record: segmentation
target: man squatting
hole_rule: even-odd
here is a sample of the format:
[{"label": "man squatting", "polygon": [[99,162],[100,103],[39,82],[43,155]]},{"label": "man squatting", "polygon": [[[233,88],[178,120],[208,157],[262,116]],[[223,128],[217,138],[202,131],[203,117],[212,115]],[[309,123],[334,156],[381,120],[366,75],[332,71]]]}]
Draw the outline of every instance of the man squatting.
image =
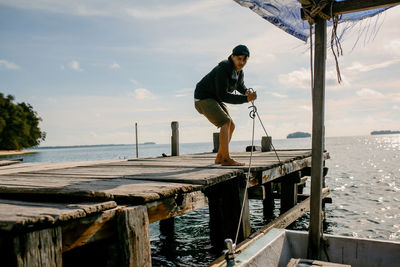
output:
[{"label": "man squatting", "polygon": [[[250,92],[244,84],[243,77],[243,67],[245,66],[250,55],[248,48],[244,45],[238,45],[233,50],[228,59],[221,62],[210,72],[198,82],[194,93],[195,103],[195,107],[198,112],[203,115],[213,124],[220,129],[219,142],[219,149],[214,163],[224,166],[242,166],[245,164],[236,161],[230,157],[229,150],[229,145],[235,126],[232,119],[229,114],[227,107],[224,103],[236,104],[240,104],[253,101],[257,98],[256,92]],[[233,94],[236,89],[241,95]]]}]

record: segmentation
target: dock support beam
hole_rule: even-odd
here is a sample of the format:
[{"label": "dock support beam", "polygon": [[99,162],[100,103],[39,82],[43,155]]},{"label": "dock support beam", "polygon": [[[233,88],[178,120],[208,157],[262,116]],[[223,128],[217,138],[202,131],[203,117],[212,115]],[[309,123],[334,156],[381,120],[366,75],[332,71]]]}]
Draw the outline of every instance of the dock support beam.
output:
[{"label": "dock support beam", "polygon": [[265,198],[263,201],[263,214],[265,219],[267,220],[271,220],[273,217],[274,216],[275,202],[273,194],[272,182],[268,182],[263,185],[265,192]]},{"label": "dock support beam", "polygon": [[128,267],[151,267],[151,254],[149,232],[149,222],[147,212],[147,208],[144,206],[136,206],[134,207],[128,207],[122,210],[118,217],[118,230],[120,249],[121,254],[120,258],[121,266]]},{"label": "dock support beam", "polygon": [[[240,176],[206,189],[205,193],[208,198],[210,217],[210,238],[213,246],[219,253],[224,247],[224,239],[229,238],[235,241],[242,205],[244,201],[244,208],[240,226],[238,239],[237,242],[240,242],[249,236],[250,234],[249,203],[247,195],[245,193],[246,185],[246,181],[245,176]],[[244,194],[247,197],[244,199]]]},{"label": "dock support beam", "polygon": [[297,183],[301,182],[300,176],[300,172],[296,171],[280,178],[281,182],[281,202],[280,213],[282,214],[284,213],[293,207],[297,204]]},{"label": "dock support beam", "polygon": [[313,111],[312,148],[311,189],[310,217],[308,247],[308,257],[312,259],[320,259],[320,243],[322,227],[321,219],[322,203],[322,197],[323,161],[324,135],[324,111],[325,89],[325,77],[326,55],[326,33],[327,31],[326,20],[317,17],[315,20],[315,45],[314,78],[312,94]]},{"label": "dock support beam", "polygon": [[[163,235],[167,241],[172,241],[174,237],[174,217],[159,221],[160,227],[160,231],[161,235]],[[179,156],[179,124],[176,120],[171,123],[172,134],[171,139],[171,156]]]},{"label": "dock support beam", "polygon": [[[16,262],[11,265],[20,267],[37,266],[62,266],[62,240],[61,227],[56,227],[22,234],[14,237],[13,242],[15,256]],[[6,264],[7,266],[7,259]]]}]

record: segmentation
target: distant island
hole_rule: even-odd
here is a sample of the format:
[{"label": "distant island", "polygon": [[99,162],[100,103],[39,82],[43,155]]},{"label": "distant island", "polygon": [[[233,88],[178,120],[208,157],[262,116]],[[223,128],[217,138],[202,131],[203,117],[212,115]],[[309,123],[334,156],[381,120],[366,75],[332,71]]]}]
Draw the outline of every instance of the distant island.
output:
[{"label": "distant island", "polygon": [[157,143],[154,142],[144,142],[143,145],[153,145]]},{"label": "distant island", "polygon": [[400,131],[383,130],[382,130],[378,131],[373,131],[369,134],[373,135],[377,135],[392,134],[400,134]]},{"label": "distant island", "polygon": [[287,134],[287,138],[300,138],[311,137],[311,134],[310,133],[302,132],[296,132],[292,133],[291,132],[288,136]]}]

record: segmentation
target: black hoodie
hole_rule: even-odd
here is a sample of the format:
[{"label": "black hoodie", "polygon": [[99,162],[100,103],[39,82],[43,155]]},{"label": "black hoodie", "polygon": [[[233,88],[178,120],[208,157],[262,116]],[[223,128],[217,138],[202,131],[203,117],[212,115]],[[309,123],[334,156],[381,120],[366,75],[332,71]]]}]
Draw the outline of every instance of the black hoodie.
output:
[{"label": "black hoodie", "polygon": [[[220,102],[224,102],[234,104],[240,104],[248,102],[247,100],[247,96],[244,95],[247,89],[243,81],[243,71],[241,70],[236,74],[234,68],[234,64],[230,56],[229,59],[221,62],[197,84],[194,94],[194,98],[200,100],[208,98],[212,98]],[[235,89],[243,95],[238,95],[232,94]]]}]

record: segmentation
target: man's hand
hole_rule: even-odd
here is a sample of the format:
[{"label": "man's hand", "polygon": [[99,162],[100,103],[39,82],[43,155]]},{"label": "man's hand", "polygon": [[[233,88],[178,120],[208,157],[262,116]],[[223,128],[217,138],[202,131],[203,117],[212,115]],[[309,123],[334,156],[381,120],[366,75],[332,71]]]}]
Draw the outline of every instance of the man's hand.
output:
[{"label": "man's hand", "polygon": [[246,91],[246,93],[245,93],[247,97],[247,101],[249,102],[253,101],[257,99],[257,95],[255,91],[254,92]]}]

